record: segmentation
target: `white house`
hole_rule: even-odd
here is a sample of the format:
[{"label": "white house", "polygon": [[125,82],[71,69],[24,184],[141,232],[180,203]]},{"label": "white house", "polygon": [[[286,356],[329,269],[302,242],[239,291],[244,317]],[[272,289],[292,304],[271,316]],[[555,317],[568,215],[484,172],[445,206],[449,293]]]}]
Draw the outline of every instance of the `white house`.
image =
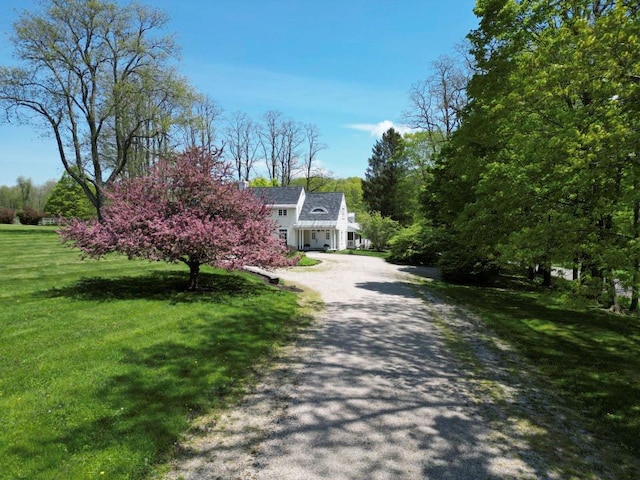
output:
[{"label": "white house", "polygon": [[359,233],[360,227],[355,221],[355,215],[348,213],[344,192],[336,192],[306,193],[303,187],[258,187],[249,189],[267,205],[271,208],[271,218],[278,224],[278,235],[288,246],[300,250],[341,250],[360,247],[361,237]]}]

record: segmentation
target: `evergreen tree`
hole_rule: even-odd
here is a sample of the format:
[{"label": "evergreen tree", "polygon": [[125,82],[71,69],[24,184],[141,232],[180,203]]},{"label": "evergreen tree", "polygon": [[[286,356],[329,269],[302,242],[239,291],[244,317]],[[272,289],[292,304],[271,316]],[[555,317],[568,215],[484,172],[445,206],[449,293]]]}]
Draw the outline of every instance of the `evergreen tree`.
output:
[{"label": "evergreen tree", "polygon": [[370,212],[379,212],[384,217],[389,217],[403,225],[409,225],[412,220],[412,207],[409,192],[406,186],[409,175],[408,162],[405,153],[405,146],[401,135],[391,127],[374,146],[365,175],[365,179],[362,183],[363,199]]}]

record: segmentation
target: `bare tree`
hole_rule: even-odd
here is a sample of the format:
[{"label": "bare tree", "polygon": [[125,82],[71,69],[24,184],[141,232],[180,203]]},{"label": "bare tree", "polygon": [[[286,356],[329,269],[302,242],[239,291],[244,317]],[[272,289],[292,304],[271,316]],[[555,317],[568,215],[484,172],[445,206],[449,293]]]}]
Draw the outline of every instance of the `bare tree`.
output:
[{"label": "bare tree", "polygon": [[303,127],[298,122],[288,119],[281,123],[281,143],[279,163],[280,177],[280,184],[283,186],[288,186],[292,178],[297,174],[301,167],[300,162],[300,152],[299,150],[305,139]]},{"label": "bare tree", "polygon": [[410,91],[411,108],[404,115],[406,121],[411,127],[429,132],[433,145],[438,145],[451,136],[452,132],[460,125],[462,109],[467,105],[466,87],[471,74],[467,63],[459,61],[452,57],[444,56],[437,59],[432,65],[432,74],[424,80],[413,85]]},{"label": "bare tree", "polygon": [[312,124],[306,124],[304,128],[306,152],[304,158],[304,165],[303,165],[306,182],[306,191],[312,191],[321,187],[323,182],[313,182],[314,179],[318,180],[319,179],[327,178],[327,173],[317,166],[317,156],[319,152],[327,148],[326,144],[319,142],[319,133],[316,125]]},{"label": "bare tree", "polygon": [[283,115],[281,112],[272,110],[265,113],[263,117],[263,123],[259,129],[260,144],[270,180],[276,180],[280,177],[279,164],[279,160],[281,156],[282,140],[282,129],[281,127]]},{"label": "bare tree", "polygon": [[193,103],[187,111],[183,129],[184,145],[188,148],[199,148],[209,154],[213,154],[220,148],[215,146],[216,136],[216,126],[222,114],[222,109],[217,103],[207,96],[201,95],[196,95]]},{"label": "bare tree", "polygon": [[228,120],[224,131],[225,145],[226,143],[225,154],[233,163],[239,181],[243,180],[249,181],[253,169],[258,156],[258,151],[260,143],[256,124],[244,113],[240,112],[235,112]]},{"label": "bare tree", "polygon": [[300,169],[300,147],[304,141],[304,130],[300,123],[286,117],[279,111],[268,111],[263,117],[263,123],[259,129],[260,146],[267,168],[270,181],[276,180],[283,186],[287,186]]}]

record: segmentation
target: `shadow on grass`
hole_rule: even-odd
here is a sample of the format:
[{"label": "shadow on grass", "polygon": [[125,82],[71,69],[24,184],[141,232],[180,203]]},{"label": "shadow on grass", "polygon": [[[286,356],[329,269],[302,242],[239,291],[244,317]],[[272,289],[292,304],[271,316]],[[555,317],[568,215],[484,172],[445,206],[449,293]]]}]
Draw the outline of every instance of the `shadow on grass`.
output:
[{"label": "shadow on grass", "polygon": [[189,274],[173,271],[153,272],[143,276],[103,277],[84,278],[73,284],[64,287],[54,288],[44,293],[48,298],[65,297],[76,300],[90,300],[99,302],[117,300],[133,300],[138,299],[166,301],[173,304],[178,303],[205,302],[210,301],[216,302],[226,297],[243,297],[256,295],[270,288],[261,281],[253,281],[242,275],[216,272],[200,272],[200,288],[195,291],[188,290]]},{"label": "shadow on grass", "polygon": [[625,317],[598,310],[575,310],[564,307],[553,294],[535,289],[527,291],[524,285],[517,285],[518,291],[493,288],[481,288],[464,286],[440,285],[440,289],[460,302],[480,312],[488,325],[515,346],[543,372],[570,404],[588,418],[594,433],[619,444],[635,457],[640,457],[640,379],[640,321],[635,317]]},{"label": "shadow on grass", "polygon": [[[179,329],[166,340],[144,348],[127,348],[119,352],[118,372],[96,384],[94,396],[101,401],[100,414],[91,419],[75,422],[75,426],[33,445],[33,452],[15,451],[16,455],[36,455],[40,452],[63,445],[69,459],[100,458],[101,470],[108,471],[110,478],[145,478],[157,462],[166,460],[194,417],[213,408],[223,406],[238,396],[251,377],[257,365],[271,353],[276,345],[289,340],[304,319],[296,316],[296,298],[287,292],[271,291],[270,295],[260,296],[261,302],[251,308],[225,307],[223,312],[200,311],[197,316],[184,321]],[[111,457],[114,450],[119,454]]]}]

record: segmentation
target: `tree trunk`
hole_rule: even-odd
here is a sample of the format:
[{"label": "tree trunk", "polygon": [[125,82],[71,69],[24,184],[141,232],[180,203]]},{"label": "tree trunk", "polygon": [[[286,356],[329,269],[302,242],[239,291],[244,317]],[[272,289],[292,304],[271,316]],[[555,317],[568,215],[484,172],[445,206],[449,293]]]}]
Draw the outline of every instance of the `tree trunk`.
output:
[{"label": "tree trunk", "polygon": [[551,287],[551,268],[547,267],[544,267],[543,272],[543,281],[542,286],[547,287]]},{"label": "tree trunk", "polygon": [[197,290],[199,286],[199,276],[200,264],[195,262],[191,262],[193,263],[188,263],[190,270],[190,277],[189,290]]},{"label": "tree trunk", "polygon": [[605,304],[612,312],[619,313],[623,310],[622,309],[619,303],[619,298],[616,291],[615,285],[615,281],[612,277],[607,279]]},{"label": "tree trunk", "polygon": [[[640,275],[639,273],[640,263],[634,251],[633,269],[632,276],[631,296],[630,311],[634,312],[638,310],[638,284]],[[635,241],[640,237],[640,200],[634,200],[633,219],[633,235]],[[637,184],[634,182],[634,189],[637,190]]]},{"label": "tree trunk", "polygon": [[533,266],[528,266],[527,269],[527,279],[531,281],[533,281],[535,278],[535,267]]}]

